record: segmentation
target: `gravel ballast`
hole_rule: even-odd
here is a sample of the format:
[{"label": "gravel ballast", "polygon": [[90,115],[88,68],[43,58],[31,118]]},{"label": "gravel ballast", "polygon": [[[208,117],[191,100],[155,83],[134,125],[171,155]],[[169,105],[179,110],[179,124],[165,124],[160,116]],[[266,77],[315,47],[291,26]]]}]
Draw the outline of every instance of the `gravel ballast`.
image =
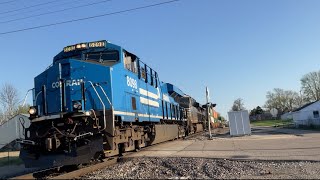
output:
[{"label": "gravel ballast", "polygon": [[196,158],[181,158],[177,157],[171,158],[143,157],[126,160],[110,167],[97,171],[80,178],[91,179],[236,179],[305,179],[316,179],[320,178],[320,162],[309,162],[305,161],[297,162],[275,161],[244,161],[216,159]]}]

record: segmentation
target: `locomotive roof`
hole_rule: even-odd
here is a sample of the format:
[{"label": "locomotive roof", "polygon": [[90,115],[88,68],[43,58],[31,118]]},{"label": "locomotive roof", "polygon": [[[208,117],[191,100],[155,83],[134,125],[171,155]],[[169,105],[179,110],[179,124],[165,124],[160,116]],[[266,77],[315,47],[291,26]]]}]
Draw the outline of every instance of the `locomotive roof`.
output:
[{"label": "locomotive roof", "polygon": [[185,92],[184,94],[182,90],[181,90],[176,86],[170,83],[166,83],[168,91],[170,94],[175,93],[180,96],[183,97],[181,96],[185,96]]}]

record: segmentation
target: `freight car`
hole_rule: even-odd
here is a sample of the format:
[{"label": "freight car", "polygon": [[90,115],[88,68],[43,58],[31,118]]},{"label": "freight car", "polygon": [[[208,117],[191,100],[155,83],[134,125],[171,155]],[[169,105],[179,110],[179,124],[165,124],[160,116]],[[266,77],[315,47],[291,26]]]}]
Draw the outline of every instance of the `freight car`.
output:
[{"label": "freight car", "polygon": [[157,72],[139,59],[139,57],[119,46],[104,40],[102,41],[81,43],[65,47],[61,52],[54,57],[52,65],[34,79],[33,100],[33,105],[29,110],[31,124],[29,128],[25,129],[26,138],[21,141],[22,146],[20,157],[24,162],[26,167],[52,167],[87,163],[92,160],[111,156],[120,155],[124,152],[136,150],[146,146],[182,137],[195,132],[202,131],[205,115],[205,109],[191,97],[182,92],[179,88],[169,83],[161,82]]}]

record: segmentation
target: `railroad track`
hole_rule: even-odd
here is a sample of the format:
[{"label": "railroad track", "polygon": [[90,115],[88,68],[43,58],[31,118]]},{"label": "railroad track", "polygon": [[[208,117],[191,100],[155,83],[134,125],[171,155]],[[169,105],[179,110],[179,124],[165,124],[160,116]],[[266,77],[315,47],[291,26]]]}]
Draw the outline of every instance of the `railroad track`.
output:
[{"label": "railroad track", "polygon": [[[119,160],[117,157],[113,157],[115,158],[104,159],[104,161],[96,164],[87,166],[79,169],[68,172],[57,172],[58,168],[47,169],[33,172],[31,173],[15,177],[11,178],[14,179],[21,179],[19,180],[28,179],[73,179],[97,170],[116,164]],[[126,159],[126,155],[124,155],[121,159],[122,159],[122,161]]]},{"label": "railroad track", "polygon": [[[117,162],[126,160],[134,157],[129,156],[135,153],[136,152],[128,152],[123,154],[123,155],[120,159],[117,157],[107,158],[102,161],[104,162],[101,162],[93,164],[74,170],[60,170],[62,172],[59,172],[60,167],[54,168],[41,170],[37,171],[27,174],[10,178],[13,179],[21,179],[19,180],[28,179],[74,179],[80,177],[84,175],[104,168],[110,166],[115,165]],[[186,140],[202,134],[207,132],[205,131],[201,132],[195,133],[183,138],[183,139],[180,140]],[[153,146],[149,146],[142,149],[143,150],[147,150],[147,149],[155,146],[154,144]],[[163,142],[156,145],[162,144],[167,142]]]},{"label": "railroad track", "polygon": [[[103,162],[88,165],[84,167],[74,170],[61,170],[61,172],[59,172],[59,167],[48,169],[41,170],[30,173],[23,175],[10,178],[12,179],[17,179],[21,180],[28,179],[74,179],[80,177],[84,175],[104,168],[110,166],[115,165],[116,163],[125,161],[134,158],[131,155],[137,152],[127,152],[122,154],[124,155],[120,157],[114,157],[103,159]],[[154,145],[152,146],[144,147],[143,150],[145,150],[149,148],[156,146]],[[158,145],[166,142],[163,142],[156,145]]]},{"label": "railroad track", "polygon": [[200,132],[189,135],[188,136],[183,138],[185,140],[187,140],[191,138],[195,137],[199,135],[201,135],[207,132],[208,131],[203,131],[201,132]]},{"label": "railroad track", "polygon": [[117,163],[118,161],[118,159],[116,158],[111,158],[113,159],[109,159],[101,163],[99,163],[95,165],[80,169],[67,173],[50,178],[51,179],[71,179],[76,178],[89,173],[104,168],[108,166],[111,166]]}]

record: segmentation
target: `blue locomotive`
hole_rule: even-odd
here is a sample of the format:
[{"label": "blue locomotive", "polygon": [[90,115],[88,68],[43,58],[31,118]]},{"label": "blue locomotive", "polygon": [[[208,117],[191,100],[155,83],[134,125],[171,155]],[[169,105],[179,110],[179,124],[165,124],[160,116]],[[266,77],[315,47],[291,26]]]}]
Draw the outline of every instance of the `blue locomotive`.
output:
[{"label": "blue locomotive", "polygon": [[149,145],[186,136],[191,133],[202,131],[205,117],[205,109],[191,97],[185,94],[174,85],[160,81],[158,73],[149,66],[141,61],[138,57],[119,46],[104,40],[100,41],[81,43],[65,47],[62,51],[54,57],[52,65],[34,79],[33,100],[33,105],[29,110],[31,124],[29,128],[25,129],[26,138],[21,141],[22,147],[20,157],[25,163],[26,167],[51,167],[87,163],[94,159],[118,155],[124,152],[136,150]]}]

